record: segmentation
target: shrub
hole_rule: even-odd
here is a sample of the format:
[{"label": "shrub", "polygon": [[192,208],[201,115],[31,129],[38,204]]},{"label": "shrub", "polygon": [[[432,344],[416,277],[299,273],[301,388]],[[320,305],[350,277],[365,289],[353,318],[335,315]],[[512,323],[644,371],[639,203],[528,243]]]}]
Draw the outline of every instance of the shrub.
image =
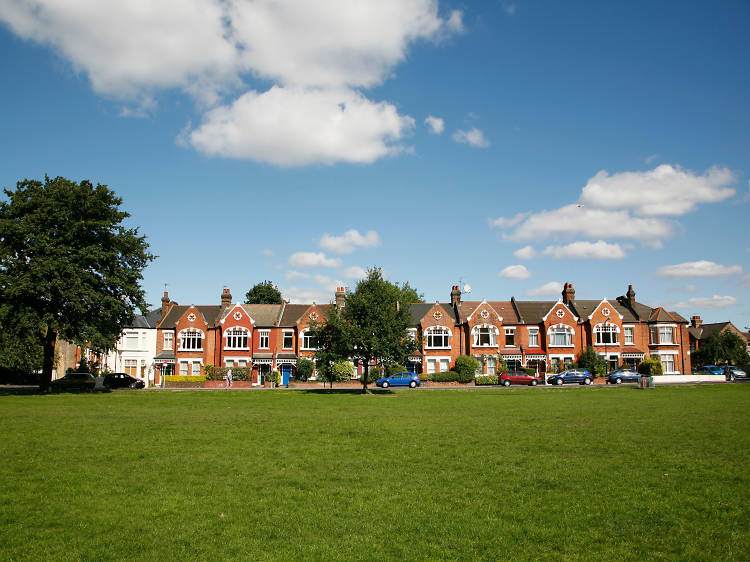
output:
[{"label": "shrub", "polygon": [[503,354],[498,354],[497,357],[497,361],[496,368],[498,373],[500,373],[504,372],[508,370],[508,366],[507,363],[502,355]]},{"label": "shrub", "polygon": [[298,360],[296,368],[295,379],[299,380],[304,382],[308,380],[312,374],[314,369],[314,362],[308,359],[302,358]]},{"label": "shrub", "polygon": [[487,376],[479,376],[474,379],[477,386],[484,385],[497,385],[499,381],[498,375],[489,375]]},{"label": "shrub", "polygon": [[459,374],[454,371],[448,371],[444,372],[432,373],[432,380],[435,382],[455,382],[459,381]]},{"label": "shrub", "polygon": [[408,371],[405,366],[398,364],[394,363],[386,365],[386,376],[390,377],[391,376],[397,373]]},{"label": "shrub", "polygon": [[428,381],[426,382],[433,381],[433,373],[428,373],[424,372],[426,373],[420,373],[419,376],[421,381],[423,382]]},{"label": "shrub", "polygon": [[192,382],[201,383],[206,380],[206,376],[176,375],[165,375],[163,379],[167,382]]},{"label": "shrub", "polygon": [[479,362],[473,357],[466,355],[461,355],[456,358],[454,370],[458,375],[458,381],[464,383],[470,382],[475,378],[475,373],[479,370],[480,366]]},{"label": "shrub", "polygon": [[638,368],[638,372],[645,375],[654,376],[663,375],[663,366],[661,362],[658,358],[654,357],[648,357],[643,360],[640,364]]},{"label": "shrub", "polygon": [[251,367],[218,367],[208,364],[203,367],[206,380],[224,380],[228,369],[232,368],[232,379],[235,381],[245,381],[250,380],[251,372]]}]

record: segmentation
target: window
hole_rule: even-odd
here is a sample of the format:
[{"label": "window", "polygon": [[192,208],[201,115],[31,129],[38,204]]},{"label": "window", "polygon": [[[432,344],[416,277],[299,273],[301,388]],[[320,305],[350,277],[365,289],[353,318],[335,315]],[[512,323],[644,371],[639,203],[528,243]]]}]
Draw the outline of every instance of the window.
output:
[{"label": "window", "polygon": [[137,360],[124,360],[124,371],[129,375],[133,376],[137,376]]},{"label": "window", "polygon": [[659,327],[659,344],[674,344],[674,332],[672,327],[661,326],[663,327]]},{"label": "window", "polygon": [[487,375],[495,375],[496,373],[496,359],[493,357],[487,357]]},{"label": "window", "polygon": [[283,335],[283,349],[293,349],[294,345],[293,341],[294,339],[294,332],[291,330],[284,330]]},{"label": "window", "polygon": [[440,364],[440,372],[445,372],[449,371],[449,359],[440,359],[439,366]]},{"label": "window", "polygon": [[433,328],[427,331],[427,348],[446,348],[450,347],[449,342],[449,333],[447,329],[443,328]]},{"label": "window", "polygon": [[234,366],[234,360],[230,359],[226,359],[228,360],[225,360],[225,366],[230,368]]},{"label": "window", "polygon": [[245,360],[238,360],[237,366],[240,367],[247,367],[247,361]]},{"label": "window", "polygon": [[491,327],[483,327],[474,327],[474,341],[473,345],[476,347],[487,346],[492,347],[496,346],[496,338],[495,329]]},{"label": "window", "polygon": [[163,347],[164,350],[172,350],[173,348],[173,333],[171,332],[164,332]]},{"label": "window", "polygon": [[634,327],[632,326],[626,326],[622,329],[624,329],[624,342],[626,345],[630,345],[634,344]]},{"label": "window", "polygon": [[201,374],[201,363],[198,361],[194,361],[192,364],[192,373],[190,373],[194,376],[197,376]]},{"label": "window", "polygon": [[572,331],[570,328],[562,326],[564,327],[556,327],[551,329],[550,334],[550,346],[572,346]]},{"label": "window", "polygon": [[539,345],[539,333],[538,329],[529,328],[528,332],[529,336],[529,344],[528,342],[529,347],[538,347]]},{"label": "window", "polygon": [[248,349],[248,330],[241,328],[233,328],[226,331],[226,349]]},{"label": "window", "polygon": [[515,346],[515,329],[513,328],[505,328],[505,345],[508,346]]},{"label": "window", "polygon": [[269,338],[270,330],[259,330],[259,349],[269,349]]},{"label": "window", "polygon": [[427,373],[433,373],[437,372],[437,360],[433,359],[427,359]]},{"label": "window", "polygon": [[675,369],[674,356],[670,355],[660,355],[660,361],[662,362],[665,373],[674,373]]},{"label": "window", "polygon": [[186,331],[181,332],[181,345],[180,350],[202,350],[202,333],[197,331],[186,330]]},{"label": "window", "polygon": [[597,345],[618,344],[617,326],[610,324],[600,324],[595,327],[595,340]]},{"label": "window", "polygon": [[308,329],[302,333],[302,349],[309,350],[316,349],[314,339],[310,331]]},{"label": "window", "polygon": [[187,376],[188,374],[188,362],[184,361],[180,361],[180,375],[183,376]]},{"label": "window", "polygon": [[137,349],[139,342],[138,333],[135,332],[131,333],[125,333],[124,349]]}]

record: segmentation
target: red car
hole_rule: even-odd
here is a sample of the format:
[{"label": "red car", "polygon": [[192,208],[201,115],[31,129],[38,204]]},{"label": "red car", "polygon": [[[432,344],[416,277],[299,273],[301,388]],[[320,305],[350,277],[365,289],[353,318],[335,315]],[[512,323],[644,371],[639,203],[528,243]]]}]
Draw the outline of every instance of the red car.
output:
[{"label": "red car", "polygon": [[512,384],[522,384],[531,386],[535,386],[539,383],[541,379],[524,371],[505,371],[499,377],[498,383],[506,387]]}]

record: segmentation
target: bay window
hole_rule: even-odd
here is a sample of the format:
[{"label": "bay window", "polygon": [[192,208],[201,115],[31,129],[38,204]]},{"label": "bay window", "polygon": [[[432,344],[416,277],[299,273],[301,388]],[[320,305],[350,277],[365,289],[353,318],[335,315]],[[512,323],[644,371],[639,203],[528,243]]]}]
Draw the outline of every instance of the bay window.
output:
[{"label": "bay window", "polygon": [[474,332],[473,345],[476,347],[496,347],[496,335],[494,327],[482,326],[480,327],[475,327],[473,331]]},{"label": "bay window", "polygon": [[550,346],[572,346],[572,329],[563,325],[562,327],[557,327],[551,328],[550,333]]}]

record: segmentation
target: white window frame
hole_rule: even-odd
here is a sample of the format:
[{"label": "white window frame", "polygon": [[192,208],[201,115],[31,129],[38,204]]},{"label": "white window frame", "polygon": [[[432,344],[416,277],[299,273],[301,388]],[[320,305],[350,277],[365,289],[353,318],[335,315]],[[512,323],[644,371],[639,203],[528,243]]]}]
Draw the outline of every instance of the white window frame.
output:
[{"label": "white window frame", "polygon": [[[635,330],[635,326],[631,325],[623,326],[623,341],[624,345],[635,345],[635,339],[634,334]],[[630,341],[627,340],[630,339]]]},{"label": "white window frame", "polygon": [[313,339],[309,329],[306,329],[301,332],[300,337],[300,350],[308,350],[313,351],[317,349],[317,348],[313,346]]},{"label": "white window frame", "polygon": [[[476,325],[472,330],[472,347],[498,347],[497,340],[498,330],[495,326],[488,324]],[[480,339],[482,335],[488,335],[488,343],[480,343]],[[479,332],[485,331],[486,329],[486,334],[482,334]]]},{"label": "white window frame", "polygon": [[180,361],[179,364],[180,368],[179,375],[182,376],[186,376],[188,375],[188,371],[189,361]]},{"label": "white window frame", "polygon": [[[505,343],[505,347],[518,347],[518,346],[515,340],[515,335],[516,329],[513,327],[508,327],[504,328]],[[509,334],[513,339],[513,343],[510,344],[506,342],[508,342],[508,338]]]},{"label": "white window frame", "polygon": [[[425,358],[426,362],[426,368],[428,373],[443,372],[441,365],[446,364],[447,366],[446,371],[450,369],[450,356],[430,356]],[[434,370],[430,370],[432,365],[434,365]]]},{"label": "white window frame", "polygon": [[[233,326],[225,330],[224,335],[224,350],[249,350],[251,341],[250,331],[247,328],[239,326]],[[245,339],[245,345],[242,345],[242,339]],[[240,345],[235,345],[239,339]]]},{"label": "white window frame", "polygon": [[[575,330],[571,327],[564,324],[551,325],[547,331],[548,335],[549,341],[548,347],[554,347],[558,348],[563,347],[574,347],[573,339],[575,335]],[[563,335],[555,333],[558,330],[565,330],[566,340],[569,339],[570,343],[568,344],[557,344],[553,343],[553,335]]]},{"label": "white window frame", "polygon": [[163,332],[163,350],[173,350],[173,344],[174,346],[173,339],[174,341],[173,335],[174,335],[171,331]]},{"label": "white window frame", "polygon": [[[443,326],[433,326],[425,330],[425,349],[451,349],[451,341],[452,331]],[[443,345],[434,345],[434,340],[438,337],[445,342]]]},{"label": "white window frame", "polygon": [[[528,336],[529,340],[528,343],[528,347],[539,347],[539,328],[528,328]],[[533,337],[533,342],[531,341]]]},{"label": "white window frame", "polygon": [[[202,345],[205,337],[204,333],[200,330],[198,330],[191,328],[180,331],[178,338],[180,351],[203,351]],[[186,348],[184,345],[187,340],[186,336],[190,336],[191,341],[196,339],[200,339],[200,347],[194,347]]]},{"label": "white window frame", "polygon": [[126,331],[123,335],[122,348],[120,349],[127,350],[138,350],[140,343],[140,336],[139,332],[135,331]]},{"label": "white window frame", "polygon": [[485,358],[487,374],[488,376],[492,376],[497,374],[497,361],[495,357],[489,356]]},{"label": "white window frame", "polygon": [[[192,360],[191,361],[191,376],[200,376],[202,373],[202,362],[203,361],[194,359]],[[198,364],[198,373],[194,372],[196,364],[197,366]]]},{"label": "white window frame", "polygon": [[[658,357],[663,366],[664,370],[664,374],[679,374],[679,371],[677,369],[677,353],[659,353]],[[672,365],[672,369],[671,371],[667,369],[667,365],[665,363],[665,358],[669,358]]]},{"label": "white window frame", "polygon": [[[270,329],[262,329],[258,331],[258,349],[270,349]],[[264,339],[265,341],[265,345],[263,345]]]},{"label": "white window frame", "polygon": [[[284,329],[282,332],[282,349],[287,350],[294,350],[294,330],[288,329]],[[286,344],[286,339],[288,336],[292,344],[288,346]]]},{"label": "white window frame", "polygon": [[[619,345],[619,340],[618,335],[620,331],[619,327],[615,324],[609,323],[601,323],[594,326],[595,346],[614,346]],[[610,335],[610,342],[604,342],[604,334],[606,333]]]}]

